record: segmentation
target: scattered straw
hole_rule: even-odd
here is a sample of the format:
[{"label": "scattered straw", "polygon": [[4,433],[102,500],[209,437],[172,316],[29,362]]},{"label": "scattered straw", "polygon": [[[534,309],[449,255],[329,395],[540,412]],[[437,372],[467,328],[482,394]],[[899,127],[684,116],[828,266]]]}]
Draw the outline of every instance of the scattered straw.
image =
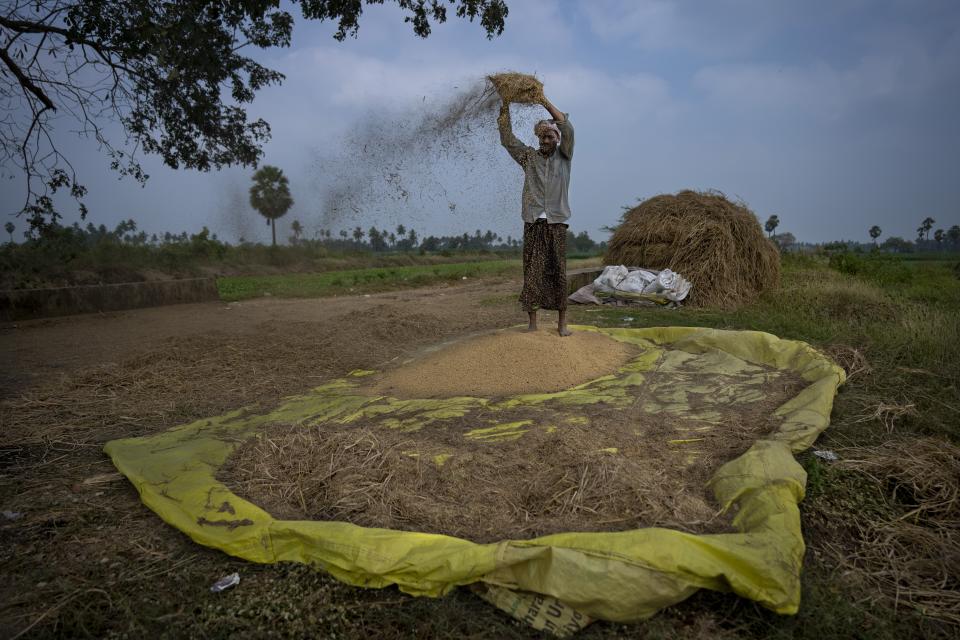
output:
[{"label": "scattered straw", "polygon": [[918,438],[893,441],[879,446],[842,449],[840,467],[864,473],[883,489],[895,515],[886,519],[863,517],[854,512],[847,514],[860,536],[860,543],[854,552],[838,552],[839,560],[861,579],[880,590],[872,599],[880,599],[896,608],[903,606],[915,609],[925,615],[960,626],[960,447],[944,439]]},{"label": "scattered straw", "polygon": [[627,211],[611,239],[604,259],[605,263],[659,269],[669,268],[681,274],[693,284],[688,303],[695,306],[716,306],[730,308],[751,301],[764,290],[778,285],[780,275],[779,252],[764,235],[756,216],[743,203],[733,203],[720,193],[687,191],[672,195],[658,195]]},{"label": "scattered straw", "polygon": [[898,421],[906,417],[919,415],[915,403],[878,402],[872,411],[857,416],[852,422],[854,424],[878,420],[884,425],[888,433],[893,433]]},{"label": "scattered straw", "polygon": [[846,374],[848,384],[854,377],[864,374],[869,374],[872,368],[862,350],[848,345],[834,344],[825,348],[826,354],[840,366],[843,368]]}]

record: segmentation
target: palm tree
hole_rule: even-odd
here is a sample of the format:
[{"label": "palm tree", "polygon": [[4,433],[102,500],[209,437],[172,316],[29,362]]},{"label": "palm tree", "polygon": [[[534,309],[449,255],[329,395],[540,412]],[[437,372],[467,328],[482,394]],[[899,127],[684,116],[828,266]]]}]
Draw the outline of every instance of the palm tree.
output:
[{"label": "palm tree", "polygon": [[266,164],[253,175],[253,185],[250,189],[250,205],[265,217],[272,230],[272,246],[276,246],[276,238],[275,221],[287,213],[293,204],[293,200],[289,190],[289,184],[281,169]]},{"label": "palm tree", "polygon": [[404,225],[399,223],[396,229],[396,233],[397,237],[403,238],[406,234],[406,229]]},{"label": "palm tree", "polygon": [[936,221],[932,217],[928,217],[923,220],[920,228],[917,230],[922,232],[921,233],[926,235],[926,239],[929,240],[929,233]]},{"label": "palm tree", "polygon": [[298,219],[294,219],[291,224],[291,230],[293,234],[293,238],[294,244],[298,243],[303,232],[303,228]]},{"label": "palm tree", "polygon": [[359,226],[358,226],[353,229],[352,235],[356,243],[360,244],[365,234],[364,230]]},{"label": "palm tree", "polygon": [[945,233],[943,229],[937,229],[934,234],[934,240],[937,242],[938,250],[945,237]]},{"label": "palm tree", "polygon": [[953,225],[947,230],[946,234],[949,239],[954,246],[960,245],[960,225]]},{"label": "palm tree", "polygon": [[771,215],[766,222],[764,226],[765,230],[768,232],[768,236],[771,237],[779,224],[779,219],[777,215]]},{"label": "palm tree", "polygon": [[10,237],[10,243],[13,244],[13,233],[15,230],[15,225],[9,221],[5,223],[4,227],[6,231]]},{"label": "palm tree", "polygon": [[874,225],[869,230],[869,234],[875,243],[875,246],[878,238],[882,233],[881,227]]}]

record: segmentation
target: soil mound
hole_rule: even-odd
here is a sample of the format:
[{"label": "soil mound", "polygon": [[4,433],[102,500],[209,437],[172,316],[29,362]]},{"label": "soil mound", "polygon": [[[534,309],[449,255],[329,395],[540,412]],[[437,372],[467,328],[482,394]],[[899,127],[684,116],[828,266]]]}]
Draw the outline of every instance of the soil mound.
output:
[{"label": "soil mound", "polygon": [[694,284],[687,302],[694,306],[736,307],[753,299],[766,289],[779,285],[780,272],[779,251],[765,236],[757,218],[743,203],[733,203],[720,193],[685,190],[675,195],[658,195],[647,200],[626,212],[611,239],[604,259],[606,264],[627,265],[659,270],[672,269]]},{"label": "soil mound", "polygon": [[447,345],[423,355],[407,365],[385,372],[375,384],[376,393],[399,397],[426,398],[461,396],[497,397],[522,393],[536,393],[560,391],[611,373],[624,364],[637,352],[635,347],[597,333],[580,331],[561,339],[555,329],[543,328],[535,333],[513,329]]}]

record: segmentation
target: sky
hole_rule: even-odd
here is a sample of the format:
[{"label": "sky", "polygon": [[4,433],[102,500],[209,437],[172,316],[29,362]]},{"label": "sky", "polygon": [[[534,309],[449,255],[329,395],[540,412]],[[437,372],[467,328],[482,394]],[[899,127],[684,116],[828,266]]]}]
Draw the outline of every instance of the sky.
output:
[{"label": "sky", "polygon": [[[291,47],[256,52],[255,59],[287,75],[282,85],[261,90],[248,112],[271,123],[272,135],[262,162],[282,167],[289,179],[296,204],[278,226],[278,237],[287,237],[286,225],[297,218],[310,236],[322,228],[413,226],[421,236],[492,230],[504,236],[520,236],[520,170],[491,136],[489,157],[462,157],[466,172],[484,170],[481,186],[500,197],[477,196],[477,181],[459,192],[456,182],[445,183],[444,201],[390,201],[333,216],[328,210],[338,161],[351,156],[350,132],[372,119],[392,123],[493,73],[507,69],[532,73],[543,81],[547,97],[569,116],[577,135],[570,190],[571,230],[606,240],[603,227],[616,224],[624,208],[654,195],[687,189],[718,190],[747,204],[762,221],[774,213],[781,221],[778,232],[792,232],[800,241],[869,240],[867,229],[878,224],[884,233],[913,239],[923,217],[935,218],[934,229],[960,224],[960,5],[956,0],[685,0],[506,0],[510,10],[503,35],[488,41],[480,25],[451,16],[426,39],[417,38],[396,5],[365,6],[357,38],[334,41],[335,24],[298,19]],[[269,241],[269,230],[246,202],[252,169],[233,168],[207,173],[168,169],[151,156],[140,158],[150,177],[145,187],[110,172],[108,160],[90,141],[77,139],[68,122],[57,122],[56,137],[88,188],[89,221],[110,226],[131,217],[148,233],[210,230],[229,240]],[[0,204],[9,215],[23,206],[23,181],[14,179],[0,183]],[[65,223],[79,219],[74,207],[64,202]],[[530,131],[517,134],[533,143]]]}]

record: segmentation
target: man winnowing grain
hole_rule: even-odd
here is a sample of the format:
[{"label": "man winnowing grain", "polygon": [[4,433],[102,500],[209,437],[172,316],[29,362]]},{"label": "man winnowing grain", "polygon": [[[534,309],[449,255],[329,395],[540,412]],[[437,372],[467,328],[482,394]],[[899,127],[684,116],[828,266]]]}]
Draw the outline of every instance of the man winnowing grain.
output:
[{"label": "man winnowing grain", "polygon": [[537,309],[558,310],[558,331],[561,337],[572,334],[566,324],[567,297],[565,251],[567,224],[570,214],[568,191],[574,142],[574,132],[567,115],[561,112],[548,100],[544,98],[544,105],[552,116],[552,120],[542,120],[535,125],[534,131],[539,141],[539,149],[525,145],[513,134],[508,102],[503,103],[498,120],[501,142],[513,159],[524,169],[525,179],[522,192],[523,246],[523,262],[524,282],[520,297],[520,303],[529,316],[529,331],[537,330]]}]

